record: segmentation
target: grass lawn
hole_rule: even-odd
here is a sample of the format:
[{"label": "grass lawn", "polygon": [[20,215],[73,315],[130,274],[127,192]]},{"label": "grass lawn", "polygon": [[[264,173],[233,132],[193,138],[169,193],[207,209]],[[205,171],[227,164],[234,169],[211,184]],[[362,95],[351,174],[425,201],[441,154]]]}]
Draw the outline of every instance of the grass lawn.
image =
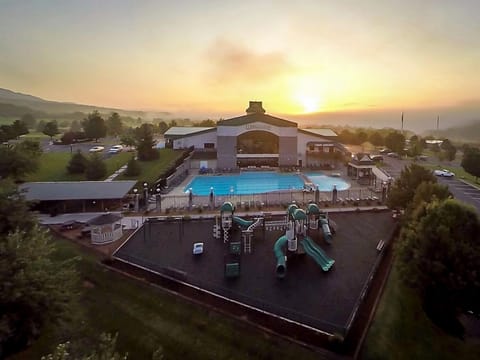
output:
[{"label": "grass lawn", "polygon": [[57,239],[59,251],[56,256],[62,259],[81,256],[77,266],[84,284],[76,321],[66,325],[67,331],[51,327],[42,333],[41,337],[28,349],[14,358],[19,359],[36,359],[49,352],[55,344],[70,340],[73,346],[89,349],[98,339],[98,335],[103,332],[118,333],[117,349],[122,353],[128,352],[131,359],[149,359],[154,350],[162,346],[165,359],[245,359],[249,358],[262,359],[318,359],[318,354],[279,338],[272,337],[206,309],[192,304],[156,288],[125,277],[100,266],[92,255],[85,253],[84,249],[63,239]]},{"label": "grass lawn", "polygon": [[[68,152],[48,152],[41,155],[39,167],[36,172],[28,175],[25,180],[28,181],[73,181],[86,180],[84,174],[68,174],[66,167],[72,155]],[[123,152],[110,157],[105,161],[107,166],[107,176],[111,174],[124,164],[126,164],[132,155],[129,153]]]},{"label": "grass lawn", "polygon": [[166,148],[159,150],[160,155],[158,159],[153,161],[139,161],[141,172],[139,176],[129,177],[123,174],[116,179],[118,180],[137,180],[141,183],[146,182],[150,184],[154,183],[167,168],[175,162],[175,160],[181,156],[182,152],[181,150],[175,150]]},{"label": "grass lawn", "polygon": [[422,309],[418,296],[410,289],[401,283],[397,271],[394,267],[390,276],[375,317],[366,339],[362,354],[362,359],[480,359],[480,343],[465,342],[461,340],[447,335],[429,320]]}]

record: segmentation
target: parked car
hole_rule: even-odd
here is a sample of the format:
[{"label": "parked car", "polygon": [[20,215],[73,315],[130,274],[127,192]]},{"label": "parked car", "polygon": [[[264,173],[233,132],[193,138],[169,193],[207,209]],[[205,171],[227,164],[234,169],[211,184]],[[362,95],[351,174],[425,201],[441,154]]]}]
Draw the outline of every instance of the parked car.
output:
[{"label": "parked car", "polygon": [[385,148],[379,151],[381,155],[382,154],[387,154],[391,152],[391,150],[387,148]]},{"label": "parked car", "polygon": [[424,161],[426,161],[428,158],[429,157],[425,155],[422,155],[418,156],[418,159]]},{"label": "parked car", "polygon": [[105,149],[104,148],[103,146],[95,146],[89,149],[89,151],[90,153],[101,152]]},{"label": "parked car", "polygon": [[204,249],[204,243],[202,242],[198,242],[193,244],[193,255],[199,255],[203,253]]},{"label": "parked car", "polygon": [[451,177],[455,176],[455,174],[446,169],[441,169],[443,170],[434,170],[434,175],[444,177]]},{"label": "parked car", "polygon": [[382,155],[370,155],[371,160],[377,162],[383,161],[384,159]]},{"label": "parked car", "polygon": [[387,154],[388,157],[395,158],[400,158],[400,157],[397,153],[393,152],[391,152]]},{"label": "parked car", "polygon": [[116,154],[122,151],[123,151],[123,146],[121,145],[115,145],[111,147],[108,151],[109,154]]}]

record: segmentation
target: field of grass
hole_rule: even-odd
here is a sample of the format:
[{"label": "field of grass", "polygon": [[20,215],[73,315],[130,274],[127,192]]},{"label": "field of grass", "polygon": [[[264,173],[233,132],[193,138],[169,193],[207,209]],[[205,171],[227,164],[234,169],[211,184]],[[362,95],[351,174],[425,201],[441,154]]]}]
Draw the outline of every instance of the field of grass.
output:
[{"label": "field of grass", "polygon": [[[68,152],[48,152],[41,155],[39,167],[36,172],[28,175],[25,179],[25,181],[75,181],[86,180],[84,174],[76,174],[72,175],[67,172],[66,167],[72,155]],[[108,176],[125,164],[126,164],[132,155],[131,153],[122,152],[122,153],[112,156],[106,159],[107,169],[107,176]]]},{"label": "field of grass", "polygon": [[141,170],[140,176],[130,177],[123,174],[116,179],[118,180],[137,180],[141,183],[146,182],[150,184],[154,183],[159,177],[168,167],[174,163],[176,159],[180,157],[183,151],[177,150],[167,149],[159,149],[160,155],[158,160],[152,161],[143,161],[139,162]]},{"label": "field of grass", "polygon": [[366,339],[361,358],[366,359],[430,359],[434,360],[443,359],[480,359],[480,343],[467,342],[447,335],[429,320],[422,309],[418,296],[410,289],[401,283],[397,271],[394,267],[390,276],[375,317]]},{"label": "field of grass", "polygon": [[26,351],[14,357],[16,359],[36,359],[49,352],[57,343],[70,340],[73,347],[88,349],[98,340],[98,335],[103,332],[118,333],[117,348],[121,353],[128,352],[131,359],[150,359],[152,353],[161,346],[166,359],[293,359],[318,359],[318,354],[282,339],[270,336],[202,307],[196,306],[175,296],[153,287],[125,277],[101,267],[93,256],[85,253],[84,249],[63,239],[56,239],[59,249],[56,256],[62,259],[81,256],[78,266],[84,286],[79,308],[74,316],[77,320],[65,326],[69,331],[51,327]]}]

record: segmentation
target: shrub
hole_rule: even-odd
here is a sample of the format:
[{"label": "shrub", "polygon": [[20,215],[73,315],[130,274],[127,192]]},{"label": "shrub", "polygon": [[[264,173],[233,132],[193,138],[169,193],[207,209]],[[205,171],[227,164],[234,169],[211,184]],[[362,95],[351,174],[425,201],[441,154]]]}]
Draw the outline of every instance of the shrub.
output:
[{"label": "shrub", "polygon": [[70,174],[81,174],[85,172],[87,165],[87,160],[83,154],[79,151],[77,151],[72,157],[69,162],[67,166],[67,172]]}]

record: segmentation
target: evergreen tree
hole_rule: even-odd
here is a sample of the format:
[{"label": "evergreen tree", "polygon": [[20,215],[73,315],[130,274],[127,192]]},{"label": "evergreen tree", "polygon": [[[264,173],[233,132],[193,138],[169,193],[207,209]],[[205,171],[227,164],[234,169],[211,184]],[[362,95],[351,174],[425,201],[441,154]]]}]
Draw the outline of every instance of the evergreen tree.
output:
[{"label": "evergreen tree", "polygon": [[133,155],[132,158],[128,161],[127,168],[125,172],[125,175],[130,176],[136,176],[140,175],[141,171],[141,169],[139,163],[135,158]]},{"label": "evergreen tree", "polygon": [[480,149],[474,148],[464,148],[464,155],[462,160],[461,165],[465,171],[475,177],[475,178],[478,183],[478,177],[480,177]]},{"label": "evergreen tree", "polygon": [[155,142],[153,136],[153,126],[150,124],[143,124],[138,128],[136,129],[135,133],[137,144],[137,151],[139,160],[143,161],[147,161],[156,159],[160,156],[155,146]]},{"label": "evergreen tree", "polygon": [[100,180],[105,178],[107,174],[107,168],[105,163],[98,154],[94,153],[87,162],[87,165],[85,171],[86,176],[87,180]]},{"label": "evergreen tree", "polygon": [[67,169],[68,173],[73,174],[81,174],[85,172],[87,165],[87,160],[80,150],[78,150],[72,157],[70,160],[68,166],[67,164]]}]

